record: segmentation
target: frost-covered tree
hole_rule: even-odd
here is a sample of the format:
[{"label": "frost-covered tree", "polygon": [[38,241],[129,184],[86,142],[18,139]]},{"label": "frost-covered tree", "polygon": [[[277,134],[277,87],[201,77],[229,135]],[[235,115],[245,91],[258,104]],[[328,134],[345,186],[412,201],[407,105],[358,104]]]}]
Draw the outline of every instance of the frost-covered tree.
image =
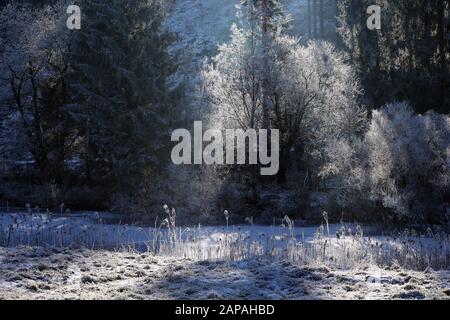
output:
[{"label": "frost-covered tree", "polygon": [[448,116],[429,112],[424,115],[415,115],[410,106],[405,103],[396,103],[373,112],[372,121],[363,139],[341,139],[329,144],[327,151],[329,162],[324,168],[323,174],[337,177],[338,195],[344,207],[354,207],[359,203],[376,210],[385,222],[390,219],[441,222],[446,221],[444,206],[450,191],[450,120]]},{"label": "frost-covered tree", "polygon": [[202,76],[207,93],[212,105],[210,122],[221,129],[230,128],[240,128],[245,130],[249,128],[261,128],[263,108],[262,101],[262,80],[261,76],[262,72],[256,43],[257,39],[253,32],[240,28],[236,25],[231,26],[231,42],[219,46],[219,53],[212,59],[210,63],[206,63],[202,72]]},{"label": "frost-covered tree", "polygon": [[287,37],[278,37],[276,47],[278,52],[274,53],[276,57],[273,69],[273,92],[272,97],[273,110],[272,114],[274,126],[282,131],[280,173],[285,175],[289,162],[290,150],[299,142],[306,146],[306,152],[311,155],[315,162],[321,163],[325,146],[328,140],[340,137],[349,137],[361,133],[364,127],[366,116],[365,110],[359,105],[359,99],[361,92],[358,79],[354,70],[346,61],[346,56],[334,48],[332,44],[321,41],[310,41],[307,47],[299,44],[297,40]]},{"label": "frost-covered tree", "polygon": [[[297,39],[283,35],[280,30],[275,34],[269,53],[269,66],[267,70],[261,62],[261,40],[250,26],[246,26],[245,22],[239,26],[233,24],[231,42],[219,46],[219,53],[203,69],[203,78],[212,104],[211,123],[220,128],[264,128],[264,96],[267,92],[271,108],[270,113],[271,127],[281,130],[281,164],[279,178],[280,182],[285,182],[291,149],[300,142],[308,146],[307,152],[320,160],[320,150],[329,138],[355,134],[361,132],[365,117],[365,113],[358,103],[360,92],[359,82],[353,69],[346,62],[346,56],[335,49],[331,44],[324,42],[310,42],[308,46],[302,46]],[[262,90],[267,76],[270,85],[267,91]]]},{"label": "frost-covered tree", "polygon": [[9,105],[10,116],[6,118],[11,121],[2,125],[17,129],[13,122],[19,122],[26,138],[26,145],[42,175],[42,181],[54,183],[59,187],[65,186],[67,174],[66,161],[73,154],[79,137],[77,128],[69,112],[71,106],[70,87],[68,82],[69,66],[68,56],[71,42],[69,33],[65,25],[65,13],[67,6],[66,1],[60,1],[55,5],[36,8],[27,5],[12,3],[4,7],[0,14],[3,35],[0,51],[1,56],[2,84],[5,104]]}]

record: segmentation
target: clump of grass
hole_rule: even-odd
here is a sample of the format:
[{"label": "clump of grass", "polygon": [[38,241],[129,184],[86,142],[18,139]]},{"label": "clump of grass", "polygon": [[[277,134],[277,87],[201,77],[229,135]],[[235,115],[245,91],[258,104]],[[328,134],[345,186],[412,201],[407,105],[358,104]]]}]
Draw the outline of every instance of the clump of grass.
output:
[{"label": "clump of grass", "polygon": [[230,215],[228,211],[229,210],[224,210],[224,217],[225,215],[227,229],[228,229],[229,223],[229,219]]},{"label": "clump of grass", "polygon": [[163,207],[165,211],[167,217],[163,220],[163,225],[166,225],[169,231],[169,238],[172,243],[176,243],[177,241],[176,226],[176,211],[173,207],[171,211],[168,206],[164,205]]},{"label": "clump of grass", "polygon": [[328,215],[328,214],[325,210],[323,213],[323,217],[325,221],[326,225],[327,232],[328,238],[330,235],[329,224]]},{"label": "clump of grass", "polygon": [[294,221],[292,220],[286,215],[283,220],[282,227],[283,225],[283,227],[287,225],[288,230],[289,230],[291,240],[295,240],[294,231]]}]

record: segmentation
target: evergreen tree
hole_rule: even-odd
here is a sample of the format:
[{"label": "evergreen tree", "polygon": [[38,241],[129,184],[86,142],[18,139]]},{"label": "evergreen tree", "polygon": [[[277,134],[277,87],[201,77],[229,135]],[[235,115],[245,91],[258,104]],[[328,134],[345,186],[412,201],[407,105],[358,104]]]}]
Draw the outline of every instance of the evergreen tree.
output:
[{"label": "evergreen tree", "polygon": [[[368,98],[367,104],[376,108],[395,100],[408,100],[416,111],[421,112],[431,109],[447,113],[450,109],[450,97],[448,89],[450,78],[450,65],[449,42],[445,40],[446,19],[450,14],[450,6],[448,1],[436,1],[410,0],[388,1],[379,0],[374,2],[367,0],[338,0],[340,26],[338,30],[342,42],[350,54],[354,63],[358,67]],[[379,5],[382,9],[382,30],[369,30],[366,25],[367,18],[366,9],[373,4]]]},{"label": "evergreen tree", "polygon": [[320,36],[323,40],[325,36],[324,13],[324,0],[320,0],[319,14]]},{"label": "evergreen tree", "polygon": [[74,80],[78,95],[79,107],[75,112],[81,127],[84,128],[85,148],[83,156],[85,161],[87,180],[91,182],[105,182],[112,181],[126,189],[138,185],[144,172],[163,170],[169,155],[170,131],[180,117],[176,107],[182,96],[181,86],[171,87],[169,80],[176,70],[176,65],[167,50],[175,39],[173,35],[162,28],[164,13],[158,0],[114,0],[106,2],[99,0],[83,1],[83,28],[80,30],[72,59],[74,71]]}]

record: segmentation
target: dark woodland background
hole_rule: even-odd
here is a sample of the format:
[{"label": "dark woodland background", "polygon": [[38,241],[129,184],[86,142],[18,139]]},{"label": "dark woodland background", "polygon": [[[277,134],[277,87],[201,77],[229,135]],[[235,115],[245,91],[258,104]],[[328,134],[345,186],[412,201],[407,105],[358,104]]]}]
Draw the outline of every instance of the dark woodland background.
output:
[{"label": "dark woodland background", "polygon": [[[164,22],[174,6],[171,1],[142,0],[74,1],[82,7],[82,30],[70,31],[65,28],[65,1],[2,1],[0,60],[0,206],[23,207],[27,204],[58,211],[61,203],[72,210],[109,210],[128,214],[138,221],[152,222],[164,203],[178,209],[180,220],[215,223],[226,209],[231,212],[234,223],[242,222],[247,216],[254,216],[256,222],[271,222],[272,217],[289,216],[313,222],[319,221],[325,209],[336,222],[340,219],[383,223],[426,222],[448,224],[450,150],[449,115],[450,107],[450,4],[445,0],[305,0],[304,34],[295,34],[295,30],[286,28],[286,34],[302,37],[301,42],[305,46],[309,40],[327,41],[333,44],[336,51],[345,53],[345,63],[355,71],[361,90],[357,103],[365,112],[365,124],[350,135],[338,150],[355,150],[344,155],[311,141],[301,130],[282,142],[282,167],[277,177],[259,177],[253,167],[174,167],[170,160],[171,147],[170,134],[174,128],[190,128],[197,118],[200,99],[193,93],[193,85],[179,76],[182,64],[180,55],[170,53],[170,47],[180,41],[180,35],[169,32]],[[269,19],[264,26],[279,30],[289,23],[279,11],[281,0],[266,0]],[[367,7],[373,4],[382,6],[382,31],[371,31],[366,27]],[[371,140],[375,147],[386,146],[389,156],[376,149],[369,150]],[[271,126],[277,127],[276,109],[270,115]],[[274,107],[278,93],[272,89],[270,106]],[[269,33],[275,44],[278,30]],[[60,27],[46,29],[49,21]],[[370,173],[363,180],[361,172]],[[282,134],[290,129],[282,127]]]}]

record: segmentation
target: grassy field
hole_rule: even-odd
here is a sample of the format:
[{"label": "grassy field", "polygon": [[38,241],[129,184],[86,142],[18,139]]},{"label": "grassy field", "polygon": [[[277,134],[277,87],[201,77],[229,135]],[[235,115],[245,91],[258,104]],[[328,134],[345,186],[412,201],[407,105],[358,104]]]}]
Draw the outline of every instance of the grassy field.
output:
[{"label": "grassy field", "polygon": [[411,271],[396,266],[383,268],[370,265],[360,265],[359,267],[345,270],[317,265],[306,266],[288,262],[257,260],[236,262],[214,261],[196,261],[189,259],[165,257],[158,257],[148,253],[116,252],[96,250],[50,249],[23,247],[13,249],[0,249],[0,299],[450,299],[450,272],[427,270],[423,272]]},{"label": "grassy field", "polygon": [[359,224],[328,224],[328,218],[324,214],[324,222],[321,226],[298,227],[287,217],[271,226],[255,226],[250,219],[246,226],[184,227],[176,226],[176,212],[165,207],[167,217],[157,221],[153,227],[132,226],[105,222],[98,216],[70,214],[58,215],[21,213],[0,215],[0,299],[311,299],[450,299],[450,240],[448,234],[433,226],[420,233],[411,229],[387,235],[373,230],[367,235]]}]

